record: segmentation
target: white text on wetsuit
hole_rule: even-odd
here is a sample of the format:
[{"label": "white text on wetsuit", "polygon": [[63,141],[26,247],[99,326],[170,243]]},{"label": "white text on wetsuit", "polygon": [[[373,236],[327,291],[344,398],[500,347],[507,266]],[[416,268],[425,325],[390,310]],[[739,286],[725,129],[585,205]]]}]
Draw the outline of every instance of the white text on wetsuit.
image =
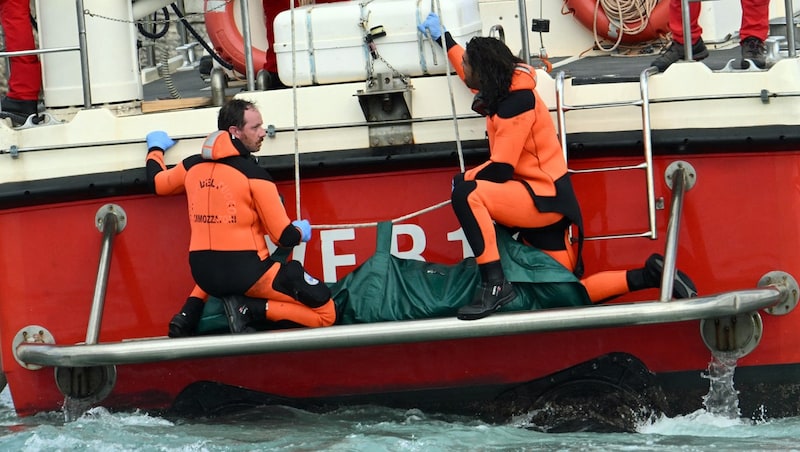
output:
[{"label": "white text on wetsuit", "polygon": [[201,189],[215,189],[220,192],[225,202],[226,215],[198,214],[193,214],[193,222],[198,223],[212,224],[227,223],[232,224],[237,223],[237,210],[236,201],[229,187],[223,183],[215,183],[214,178],[207,178],[199,181],[199,185]]}]

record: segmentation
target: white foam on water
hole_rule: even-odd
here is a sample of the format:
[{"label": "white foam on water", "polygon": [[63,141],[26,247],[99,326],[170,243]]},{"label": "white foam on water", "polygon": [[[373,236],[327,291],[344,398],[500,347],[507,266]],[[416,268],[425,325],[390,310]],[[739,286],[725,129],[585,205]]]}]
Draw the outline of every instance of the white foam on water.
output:
[{"label": "white foam on water", "polygon": [[749,419],[736,418],[710,413],[703,408],[687,415],[677,416],[673,418],[662,416],[651,422],[640,425],[637,429],[638,433],[680,436],[686,435],[701,437],[751,437],[757,434],[754,430],[747,428],[753,425]]}]

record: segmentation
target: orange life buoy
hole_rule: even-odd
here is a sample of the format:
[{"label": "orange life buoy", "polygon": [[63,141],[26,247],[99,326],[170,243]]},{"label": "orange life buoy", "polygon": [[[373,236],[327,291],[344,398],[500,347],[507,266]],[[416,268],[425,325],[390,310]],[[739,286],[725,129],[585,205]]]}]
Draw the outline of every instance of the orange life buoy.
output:
[{"label": "orange life buoy", "polygon": [[[204,14],[206,29],[215,50],[220,57],[233,65],[235,70],[243,74],[246,74],[246,60],[244,52],[244,39],[235,21],[235,14],[239,14],[239,8],[234,8],[234,1],[230,1],[225,4],[224,8],[220,8],[220,0],[204,0]],[[262,49],[251,47],[254,70],[256,72],[262,68],[266,60],[266,52]]]},{"label": "orange life buoy", "polygon": [[[650,13],[646,27],[636,34],[624,33],[620,42],[626,44],[639,43],[657,39],[669,33],[669,0],[659,0]],[[578,21],[590,30],[595,30],[595,9],[598,0],[565,0],[566,7],[573,13]],[[619,39],[619,27],[611,24],[602,7],[598,6],[596,28],[598,35],[615,42]],[[631,28],[638,28],[639,23],[627,24]]]}]

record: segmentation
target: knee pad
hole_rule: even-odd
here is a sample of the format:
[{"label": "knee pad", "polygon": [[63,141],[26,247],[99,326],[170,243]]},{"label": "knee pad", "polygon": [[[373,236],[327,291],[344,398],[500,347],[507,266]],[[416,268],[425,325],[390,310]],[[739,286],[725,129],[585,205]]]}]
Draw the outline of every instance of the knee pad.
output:
[{"label": "knee pad", "polygon": [[331,295],[329,287],[320,281],[305,272],[301,264],[297,261],[292,261],[283,264],[277,273],[272,287],[277,291],[290,296],[308,306],[312,308],[317,308],[322,306],[330,299]]}]

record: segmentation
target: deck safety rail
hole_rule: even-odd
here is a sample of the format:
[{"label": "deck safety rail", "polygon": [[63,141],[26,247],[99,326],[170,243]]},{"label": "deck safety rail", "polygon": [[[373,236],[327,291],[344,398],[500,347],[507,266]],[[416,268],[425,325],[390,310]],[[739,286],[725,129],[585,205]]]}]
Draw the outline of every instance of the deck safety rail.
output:
[{"label": "deck safety rail", "polygon": [[791,296],[791,287],[775,283],[756,289],[728,292],[711,296],[677,300],[669,303],[653,302],[601,305],[523,312],[501,313],[476,321],[467,322],[453,318],[385,322],[355,325],[338,325],[325,328],[284,330],[249,334],[229,334],[183,338],[146,338],[91,345],[57,345],[37,343],[21,343],[15,351],[17,358],[26,363],[44,366],[81,367],[145,363],[228,356],[371,346],[475,338],[593,328],[602,328],[667,323],[721,317],[756,311],[781,303]]},{"label": "deck safety rail", "polygon": [[569,172],[574,174],[611,171],[634,170],[643,169],[645,173],[645,180],[647,196],[649,230],[639,233],[585,237],[585,240],[596,240],[640,237],[657,238],[655,210],[654,178],[652,164],[652,135],[650,115],[649,82],[649,77],[657,72],[655,67],[648,67],[640,73],[640,99],[575,106],[567,104],[564,99],[565,87],[565,74],[562,70],[556,74],[556,110],[558,133],[564,157],[569,165],[567,140],[566,119],[566,112],[576,110],[582,110],[629,106],[637,106],[641,108],[643,137],[643,162],[635,165],[612,167],[602,167],[579,170],[569,169]]}]

